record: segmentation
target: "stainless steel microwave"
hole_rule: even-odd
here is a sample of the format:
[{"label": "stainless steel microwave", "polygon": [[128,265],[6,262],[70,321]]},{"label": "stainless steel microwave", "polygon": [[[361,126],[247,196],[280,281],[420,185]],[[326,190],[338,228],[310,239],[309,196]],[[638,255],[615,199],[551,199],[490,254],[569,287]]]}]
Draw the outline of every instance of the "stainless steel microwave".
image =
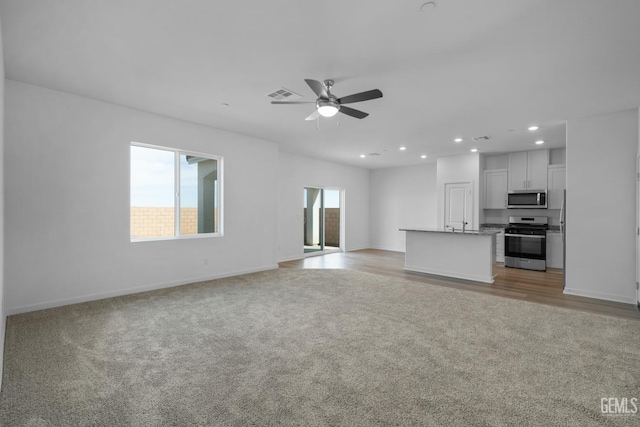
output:
[{"label": "stainless steel microwave", "polygon": [[509,191],[507,195],[507,208],[512,209],[547,209],[547,190],[523,190],[521,191]]}]

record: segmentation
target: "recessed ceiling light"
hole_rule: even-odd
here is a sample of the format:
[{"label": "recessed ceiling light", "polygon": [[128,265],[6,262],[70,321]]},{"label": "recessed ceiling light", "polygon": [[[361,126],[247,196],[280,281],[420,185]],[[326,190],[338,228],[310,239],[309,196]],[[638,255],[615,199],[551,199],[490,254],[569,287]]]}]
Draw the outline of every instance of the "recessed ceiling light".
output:
[{"label": "recessed ceiling light", "polygon": [[470,151],[475,153],[476,152],[479,150],[476,148],[472,148]]},{"label": "recessed ceiling light", "polygon": [[543,140],[539,140],[534,143],[538,145],[544,144],[545,141]]},{"label": "recessed ceiling light", "polygon": [[422,160],[423,159],[427,158],[427,155],[421,155]]},{"label": "recessed ceiling light", "polygon": [[402,151],[406,150],[406,147],[404,146],[402,146],[398,148]]},{"label": "recessed ceiling light", "polygon": [[532,126],[527,129],[530,131],[534,131],[539,129],[539,127],[537,126]]},{"label": "recessed ceiling light", "polygon": [[462,138],[457,138],[453,140],[455,141],[453,142],[458,142],[456,143],[462,142]]},{"label": "recessed ceiling light", "polygon": [[360,158],[364,158],[367,156],[364,154],[360,154]]}]

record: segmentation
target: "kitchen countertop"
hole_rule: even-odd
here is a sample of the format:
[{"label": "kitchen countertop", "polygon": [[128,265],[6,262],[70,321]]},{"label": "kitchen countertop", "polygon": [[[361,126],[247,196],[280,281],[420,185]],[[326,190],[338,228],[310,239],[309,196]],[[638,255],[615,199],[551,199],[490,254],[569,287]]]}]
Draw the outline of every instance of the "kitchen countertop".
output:
[{"label": "kitchen countertop", "polygon": [[509,224],[493,223],[484,223],[486,224],[481,224],[480,229],[503,229],[507,227],[508,227]]},{"label": "kitchen countertop", "polygon": [[439,228],[403,228],[399,231],[423,232],[432,233],[455,234],[474,235],[480,235],[484,236],[489,235],[494,235],[500,232],[497,230],[465,230],[463,233],[462,229],[456,229],[455,231],[447,230]]},{"label": "kitchen countertop", "polygon": [[[504,229],[510,225],[508,224],[497,224],[487,223],[480,226],[480,230],[491,229]],[[548,225],[548,227],[547,231],[552,232],[560,232],[560,226],[558,225]]]}]

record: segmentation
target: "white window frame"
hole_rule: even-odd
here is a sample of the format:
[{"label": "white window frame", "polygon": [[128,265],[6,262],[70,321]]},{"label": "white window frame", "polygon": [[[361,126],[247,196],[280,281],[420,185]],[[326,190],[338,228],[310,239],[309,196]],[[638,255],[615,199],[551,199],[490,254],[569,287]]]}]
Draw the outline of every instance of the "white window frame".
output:
[{"label": "white window frame", "polygon": [[[136,238],[130,238],[131,243],[166,240],[176,240],[221,237],[225,234],[223,232],[224,215],[223,202],[224,188],[223,179],[224,175],[223,170],[223,156],[174,148],[155,145],[131,141],[130,146],[134,146],[171,152],[174,153],[174,236],[167,236]],[[213,233],[203,233],[183,235],[180,234],[180,155],[186,155],[200,157],[217,161],[218,181],[218,231]],[[129,213],[130,217],[129,222],[130,229],[129,234],[131,237],[131,151],[129,148]]]}]

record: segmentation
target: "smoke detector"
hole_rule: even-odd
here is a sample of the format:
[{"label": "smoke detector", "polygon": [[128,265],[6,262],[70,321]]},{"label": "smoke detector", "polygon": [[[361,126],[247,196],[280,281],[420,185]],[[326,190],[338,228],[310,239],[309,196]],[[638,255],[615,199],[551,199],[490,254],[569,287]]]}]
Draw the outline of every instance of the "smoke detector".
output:
[{"label": "smoke detector", "polygon": [[436,3],[432,1],[431,1],[423,3],[420,9],[422,13],[428,13],[431,11],[436,8]]}]

